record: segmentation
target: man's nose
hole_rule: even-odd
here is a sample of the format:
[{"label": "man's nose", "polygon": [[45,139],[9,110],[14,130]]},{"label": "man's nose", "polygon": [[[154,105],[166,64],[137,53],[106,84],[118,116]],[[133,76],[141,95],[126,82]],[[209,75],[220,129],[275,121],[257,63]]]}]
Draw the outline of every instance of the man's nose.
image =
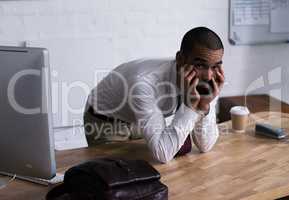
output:
[{"label": "man's nose", "polygon": [[213,75],[213,72],[211,68],[207,68],[209,69],[205,69],[201,70],[201,79],[204,80],[208,81],[212,79]]}]

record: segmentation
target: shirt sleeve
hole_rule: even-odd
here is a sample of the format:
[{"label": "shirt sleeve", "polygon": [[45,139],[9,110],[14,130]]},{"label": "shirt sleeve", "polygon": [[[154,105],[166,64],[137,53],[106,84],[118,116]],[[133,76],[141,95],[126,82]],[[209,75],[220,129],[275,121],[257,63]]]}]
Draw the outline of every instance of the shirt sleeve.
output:
[{"label": "shirt sleeve", "polygon": [[219,136],[219,132],[216,121],[216,103],[218,98],[216,97],[210,104],[210,108],[209,112],[205,117],[201,118],[196,122],[192,135],[193,141],[197,147],[200,151],[201,152],[206,152],[210,151],[216,142]]},{"label": "shirt sleeve", "polygon": [[153,87],[153,86],[146,82],[141,83],[143,84],[139,84],[131,90],[133,92],[129,96],[128,100],[133,111],[134,111],[136,122],[138,129],[143,135],[154,158],[160,162],[165,163],[173,159],[175,155],[181,147],[185,141],[188,135],[194,130],[195,124],[201,118],[200,114],[186,106],[182,103],[179,108],[176,112],[174,118],[170,124],[166,124],[165,119],[162,112],[157,104],[156,92]]}]

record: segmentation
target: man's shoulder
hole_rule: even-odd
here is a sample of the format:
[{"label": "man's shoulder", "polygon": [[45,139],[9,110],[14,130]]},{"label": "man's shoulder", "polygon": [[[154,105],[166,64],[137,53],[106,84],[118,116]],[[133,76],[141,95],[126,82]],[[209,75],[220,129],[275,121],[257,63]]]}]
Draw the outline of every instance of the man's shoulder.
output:
[{"label": "man's shoulder", "polygon": [[155,58],[151,57],[152,58],[143,58],[132,60],[128,62],[121,64],[124,65],[128,66],[135,65],[160,65],[174,61],[174,58],[172,57],[159,58]]},{"label": "man's shoulder", "polygon": [[141,59],[133,60],[123,64],[114,69],[114,71],[119,73],[125,76],[125,78],[130,80],[133,82],[137,82],[146,78],[150,79],[152,81],[159,78],[163,76],[165,76],[166,72],[170,71],[171,67],[174,62],[174,58],[143,58]]}]

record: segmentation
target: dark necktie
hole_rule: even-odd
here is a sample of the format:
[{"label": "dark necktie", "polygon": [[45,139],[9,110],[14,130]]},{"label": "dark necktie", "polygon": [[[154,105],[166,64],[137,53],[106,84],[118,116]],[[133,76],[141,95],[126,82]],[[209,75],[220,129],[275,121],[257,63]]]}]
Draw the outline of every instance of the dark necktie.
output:
[{"label": "dark necktie", "polygon": [[[186,139],[184,143],[175,156],[175,157],[184,155],[190,152],[192,148],[190,134],[189,134]],[[177,98],[178,100],[177,111],[181,103],[181,97],[179,94]]]}]

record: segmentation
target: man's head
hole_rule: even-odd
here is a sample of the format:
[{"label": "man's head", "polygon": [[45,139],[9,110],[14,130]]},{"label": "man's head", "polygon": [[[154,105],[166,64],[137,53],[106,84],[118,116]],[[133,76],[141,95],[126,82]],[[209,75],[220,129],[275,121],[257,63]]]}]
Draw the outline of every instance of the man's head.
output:
[{"label": "man's head", "polygon": [[216,33],[209,29],[205,27],[199,27],[192,29],[185,34],[182,40],[181,45],[180,51],[178,51],[176,55],[177,69],[179,73],[180,69],[186,65],[191,65],[195,66],[195,69],[197,73],[198,78],[202,81],[208,82],[212,80],[212,78],[216,76],[216,70],[221,67],[222,63],[222,59],[224,51],[224,47],[220,38]]}]

